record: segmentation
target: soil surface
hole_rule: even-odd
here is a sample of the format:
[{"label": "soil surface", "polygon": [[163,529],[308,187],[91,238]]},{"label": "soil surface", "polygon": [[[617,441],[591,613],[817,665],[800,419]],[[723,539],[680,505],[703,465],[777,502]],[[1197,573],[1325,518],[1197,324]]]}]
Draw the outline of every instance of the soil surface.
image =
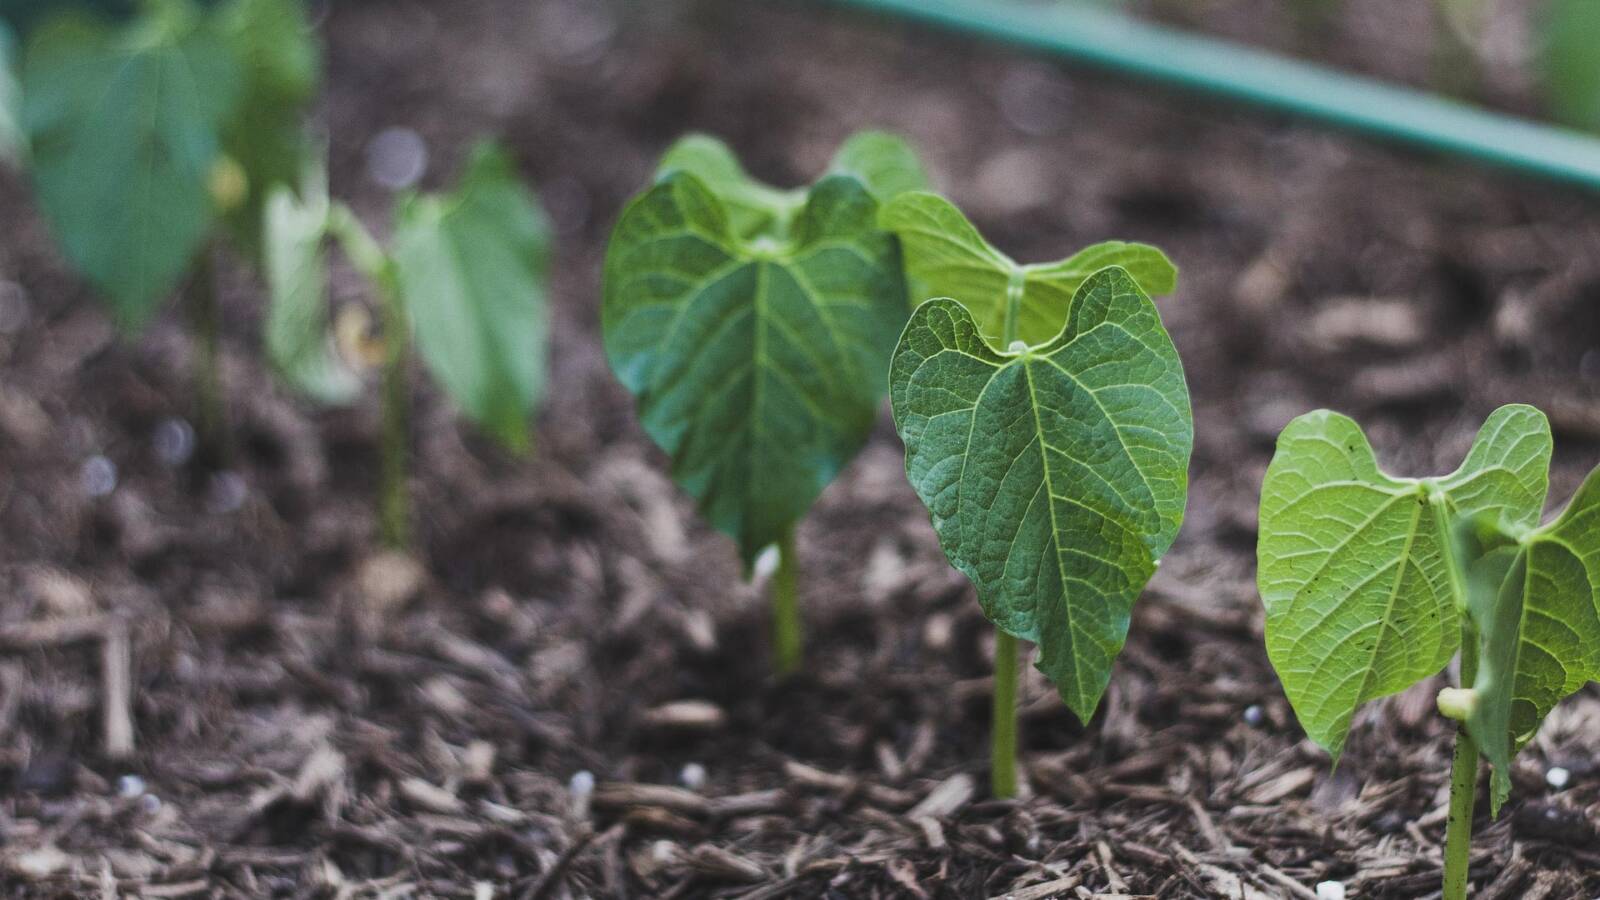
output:
[{"label": "soil surface", "polygon": [[[559,228],[552,386],[532,458],[511,459],[461,423],[419,375],[415,429],[416,560],[378,554],[371,508],[378,437],[375,391],[353,409],[318,411],[275,387],[258,351],[260,290],[241,266],[225,267],[226,365],[234,454],[221,469],[187,460],[191,348],[174,313],[138,340],[124,341],[59,260],[18,176],[0,175],[0,846],[0,897],[992,897],[1303,897],[1323,879],[1343,881],[1353,899],[1437,895],[1451,734],[1431,707],[1442,677],[1362,712],[1338,770],[1302,735],[1265,656],[1253,569],[1257,492],[1278,431],[1294,414],[1327,405],[1359,417],[1389,468],[1414,475],[1453,469],[1482,418],[1501,402],[1529,401],[1549,410],[1558,436],[1553,496],[1562,503],[1600,454],[1600,225],[1595,198],[1065,68],[1001,49],[802,3],[402,2],[333,3],[325,21],[333,186],[381,231],[392,197],[368,176],[368,142],[386,127],[414,128],[430,150],[424,185],[448,182],[476,135],[502,134]],[[1023,800],[989,799],[985,763],[992,639],[968,584],[948,566],[909,485],[889,418],[799,529],[808,654],[806,674],[781,682],[769,674],[763,594],[742,583],[732,542],[702,526],[639,428],[600,351],[598,269],[609,225],[669,141],[690,128],[723,135],[761,176],[789,185],[810,179],[845,135],[871,125],[913,138],[940,186],[1019,259],[1046,259],[1112,236],[1158,243],[1182,266],[1181,290],[1160,305],[1188,369],[1198,432],[1186,526],[1143,600],[1101,712],[1081,726],[1035,674],[1023,686]],[[1479,812],[1473,870],[1483,898],[1590,898],[1600,891],[1600,694],[1592,686],[1561,706],[1517,764],[1514,796],[1498,821]],[[1384,20],[1385,3],[1356,3],[1309,53],[1415,81],[1400,49],[1379,54],[1361,35],[1403,33],[1425,46],[1429,22]],[[1289,47],[1306,40],[1266,4],[1213,2],[1219,30]],[[368,303],[358,279],[338,273],[335,302]]]}]

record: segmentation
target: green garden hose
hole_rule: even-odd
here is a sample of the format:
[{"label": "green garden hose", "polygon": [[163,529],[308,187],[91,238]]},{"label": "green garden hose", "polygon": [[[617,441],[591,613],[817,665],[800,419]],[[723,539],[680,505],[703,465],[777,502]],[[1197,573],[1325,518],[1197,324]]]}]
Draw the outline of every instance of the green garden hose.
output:
[{"label": "green garden hose", "polygon": [[1042,51],[1135,76],[1275,110],[1439,152],[1450,153],[1518,171],[1600,189],[1600,139],[1577,132],[1496,113],[1436,96],[1334,71],[1229,42],[1195,36],[1080,3],[1013,0],[835,0],[847,6],[917,20]]}]

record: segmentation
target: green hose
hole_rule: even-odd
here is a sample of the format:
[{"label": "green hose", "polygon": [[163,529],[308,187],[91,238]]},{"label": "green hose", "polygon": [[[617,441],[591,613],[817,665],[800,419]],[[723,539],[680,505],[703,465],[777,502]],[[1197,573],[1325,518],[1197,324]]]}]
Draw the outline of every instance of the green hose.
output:
[{"label": "green hose", "polygon": [[1451,153],[1523,172],[1600,189],[1600,140],[1577,132],[1502,115],[1432,95],[1337,72],[1232,43],[1190,35],[1080,3],[1009,0],[835,0],[843,4],[883,14],[896,15],[1044,51],[1127,74],[1237,100],[1436,151]]}]

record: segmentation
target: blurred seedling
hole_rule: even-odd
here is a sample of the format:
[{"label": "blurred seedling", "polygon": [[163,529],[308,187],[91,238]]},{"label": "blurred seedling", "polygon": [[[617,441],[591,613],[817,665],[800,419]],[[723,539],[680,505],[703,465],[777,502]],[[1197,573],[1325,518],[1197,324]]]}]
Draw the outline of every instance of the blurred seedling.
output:
[{"label": "blurred seedling", "polygon": [[911,148],[892,136],[868,131],[843,144],[825,175],[809,188],[782,191],[750,178],[725,144],[705,136],[687,136],[667,151],[650,186],[628,205],[613,233],[605,260],[602,320],[607,356],[617,377],[635,395],[643,428],[671,459],[672,474],[712,525],[735,538],[748,576],[762,551],[776,545],[779,559],[772,583],[775,667],[782,674],[798,669],[802,654],[794,528],[811,504],[863,445],[877,416],[891,351],[909,312],[898,243],[876,222],[880,203],[925,181]]},{"label": "blurred seedling", "polygon": [[[392,238],[386,249],[347,206],[329,198],[325,175],[316,166],[306,173],[299,192],[277,187],[267,199],[264,223],[265,262],[271,297],[266,326],[267,353],[287,382],[326,404],[349,402],[360,392],[362,370],[381,368],[381,445],[378,506],[381,538],[391,548],[406,548],[410,544],[411,506],[408,488],[411,348],[414,343],[427,369],[465,415],[510,450],[521,453],[530,449],[529,421],[543,397],[547,373],[548,331],[546,290],[550,229],[533,195],[519,180],[510,159],[499,147],[484,142],[474,150],[456,189],[444,194],[403,194],[397,204]],[[376,330],[358,307],[345,307],[329,329],[327,245],[332,241],[371,288],[379,313]]]},{"label": "blurred seedling", "polygon": [[[71,264],[106,301],[119,325],[128,333],[139,333],[182,282],[195,346],[195,388],[201,449],[213,463],[226,453],[226,418],[218,356],[220,316],[211,266],[219,245],[226,244],[253,261],[259,257],[259,223],[265,196],[273,187],[296,178],[303,153],[302,114],[319,81],[318,50],[300,0],[228,0],[204,6],[188,0],[146,0],[133,18],[114,24],[75,10],[42,21],[29,35],[15,84],[0,75],[0,144],[28,169],[39,206]],[[0,33],[0,56],[8,40]]]}]

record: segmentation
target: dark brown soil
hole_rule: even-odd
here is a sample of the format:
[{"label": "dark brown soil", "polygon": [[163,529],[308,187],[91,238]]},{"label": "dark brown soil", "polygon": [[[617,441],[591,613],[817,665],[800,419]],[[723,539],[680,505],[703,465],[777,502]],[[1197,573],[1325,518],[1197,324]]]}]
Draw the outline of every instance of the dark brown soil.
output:
[{"label": "dark brown soil", "polygon": [[[0,897],[991,897],[1311,897],[1310,885],[1336,878],[1358,899],[1436,895],[1450,739],[1425,685],[1363,713],[1338,771],[1303,736],[1265,659],[1253,572],[1256,496],[1277,430],[1295,414],[1325,404],[1359,416],[1391,468],[1425,473],[1454,467],[1481,418],[1503,401],[1546,407],[1558,432],[1555,498],[1563,501],[1600,453],[1600,230],[1596,197],[1381,147],[915,29],[797,3],[339,2],[326,21],[334,187],[380,228],[390,199],[364,173],[367,140],[388,125],[414,127],[433,150],[428,182],[447,181],[474,135],[502,133],[560,226],[553,383],[533,459],[509,459],[459,423],[435,390],[417,388],[418,566],[374,553],[375,404],[318,412],[273,387],[257,349],[259,290],[240,269],[228,277],[227,372],[237,453],[224,474],[162,463],[156,447],[189,410],[189,346],[173,315],[138,341],[120,341],[56,256],[17,176],[0,176],[0,854]],[[1157,242],[1183,266],[1182,289],[1162,307],[1189,371],[1198,435],[1187,524],[1144,600],[1102,712],[1082,727],[1036,676],[1024,686],[1025,800],[993,802],[985,787],[990,636],[967,583],[947,566],[912,491],[888,419],[799,530],[809,642],[807,674],[783,683],[769,677],[762,595],[741,583],[731,542],[701,526],[641,433],[599,350],[597,272],[608,227],[668,141],[689,128],[724,135],[763,177],[805,181],[847,133],[884,126],[914,138],[941,186],[1019,258],[1048,258],[1109,236]],[[1480,811],[1474,870],[1484,897],[1590,898],[1600,891],[1600,695],[1591,687],[1559,709],[1518,764],[1513,800],[1497,822]],[[108,753],[104,718],[112,712],[117,622],[130,636],[132,756]],[[1389,5],[1358,2],[1321,54],[1403,78],[1417,73],[1343,48]],[[1221,1],[1219,29],[1273,41],[1283,22],[1244,26],[1248,4]],[[116,490],[91,498],[96,455],[116,464]],[[335,300],[361,302],[360,282],[341,275]],[[1545,784],[1552,765],[1571,771],[1564,791]]]}]

